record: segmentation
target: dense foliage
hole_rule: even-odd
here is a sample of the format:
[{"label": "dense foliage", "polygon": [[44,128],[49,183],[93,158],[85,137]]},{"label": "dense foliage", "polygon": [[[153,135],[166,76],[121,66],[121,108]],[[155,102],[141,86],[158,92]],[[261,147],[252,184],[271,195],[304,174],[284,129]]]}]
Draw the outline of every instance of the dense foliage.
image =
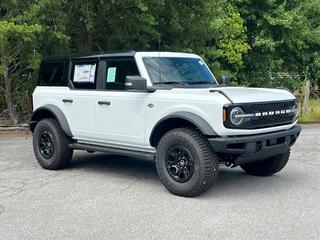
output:
[{"label": "dense foliage", "polygon": [[151,50],[195,52],[204,57],[217,77],[227,75],[232,76],[232,84],[236,85],[288,87],[292,90],[299,90],[305,81],[311,81],[312,86],[319,85],[320,79],[320,0],[199,0],[70,0],[0,0],[0,113],[11,117],[13,124],[17,124],[18,111],[22,116],[28,111],[27,99],[34,86],[39,62],[43,56],[116,50]]}]

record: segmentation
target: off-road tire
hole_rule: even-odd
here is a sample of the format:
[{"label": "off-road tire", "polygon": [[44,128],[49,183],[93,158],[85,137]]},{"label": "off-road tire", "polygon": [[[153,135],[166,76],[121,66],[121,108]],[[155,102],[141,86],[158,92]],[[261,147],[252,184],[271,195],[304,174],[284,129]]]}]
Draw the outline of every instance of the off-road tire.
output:
[{"label": "off-road tire", "polygon": [[[186,197],[192,197],[197,196],[209,190],[216,181],[218,176],[219,159],[210,146],[207,140],[201,132],[195,129],[189,128],[177,128],[166,133],[161,139],[157,147],[156,162],[157,171],[163,185],[173,194]],[[194,162],[194,170],[190,179],[186,182],[181,183],[174,180],[170,175],[166,165],[166,159],[169,149],[177,144],[181,145],[187,149],[190,152]]]},{"label": "off-road tire", "polygon": [[256,176],[269,176],[274,174],[282,170],[288,162],[290,154],[290,150],[286,152],[285,153],[268,158],[262,161],[245,164],[241,165],[241,168],[248,174]]},{"label": "off-road tire", "polygon": [[[71,139],[65,134],[57,120],[53,118],[49,118],[40,121],[36,126],[34,131],[33,138],[33,146],[35,155],[37,160],[42,167],[49,170],[56,170],[61,169],[67,167],[71,160],[73,153],[73,149],[68,148],[70,143],[71,143]],[[52,155],[50,158],[46,158],[41,154],[39,145],[40,137],[44,132],[47,132],[53,140],[54,150]]]}]

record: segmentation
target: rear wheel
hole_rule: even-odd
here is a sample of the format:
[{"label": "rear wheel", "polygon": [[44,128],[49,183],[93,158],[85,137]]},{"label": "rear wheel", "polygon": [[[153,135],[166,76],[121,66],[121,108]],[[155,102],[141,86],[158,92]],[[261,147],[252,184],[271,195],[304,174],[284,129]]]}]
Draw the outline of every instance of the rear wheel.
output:
[{"label": "rear wheel", "polygon": [[70,143],[71,143],[71,139],[65,134],[57,120],[52,118],[42,120],[36,125],[33,136],[33,146],[35,155],[39,163],[43,168],[53,170],[57,170],[66,167],[69,163],[72,157],[73,153],[73,149],[68,148]]},{"label": "rear wheel", "polygon": [[284,168],[288,161],[289,160],[290,150],[285,153],[268,158],[262,161],[245,164],[241,165],[241,168],[247,173],[251,175],[260,176],[269,176],[274,174],[280,171]]},{"label": "rear wheel", "polygon": [[202,133],[194,129],[186,128],[179,128],[170,131],[163,136],[158,144],[156,158],[157,171],[161,180],[164,185],[171,193],[182,196],[191,197],[199,195],[207,191],[217,179],[218,175],[218,169],[219,161],[218,156],[214,153],[207,140],[202,134]]}]

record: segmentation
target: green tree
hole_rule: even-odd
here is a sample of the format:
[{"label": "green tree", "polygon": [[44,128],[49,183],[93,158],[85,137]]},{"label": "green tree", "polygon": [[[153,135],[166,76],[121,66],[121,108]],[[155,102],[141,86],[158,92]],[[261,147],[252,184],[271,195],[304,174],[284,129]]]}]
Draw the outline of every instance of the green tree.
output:
[{"label": "green tree", "polygon": [[7,112],[14,126],[18,124],[18,116],[17,112],[25,113],[26,109],[27,101],[28,96],[34,87],[35,83],[35,75],[39,65],[42,55],[47,55],[61,53],[69,38],[62,33],[53,28],[51,24],[44,24],[43,18],[41,18],[40,10],[46,8],[40,7],[50,3],[50,1],[44,0],[32,4],[30,1],[17,0],[13,1],[8,1],[4,0],[0,4],[0,89],[3,94]]},{"label": "green tree", "polygon": [[319,36],[320,24],[319,20],[320,12],[320,0],[295,0],[291,1],[281,0],[252,0],[236,0],[232,2],[238,7],[247,28],[248,41],[251,49],[245,59],[245,67],[239,75],[240,83],[255,86],[283,86],[291,88],[293,90],[300,88],[303,80],[310,79],[314,82],[319,81],[319,60],[320,40]]},{"label": "green tree", "polygon": [[149,6],[153,6],[158,0],[149,1],[143,0],[102,1],[92,0],[76,0],[69,3],[65,10],[68,16],[67,23],[67,33],[71,38],[71,45],[72,51],[79,53],[80,52],[105,51],[134,49],[132,50],[150,49],[150,42],[159,36],[154,28],[155,22],[154,18],[150,13]]},{"label": "green tree", "polygon": [[[184,1],[180,0],[174,1],[164,0],[161,6],[151,10],[156,19],[157,23],[156,28],[161,37],[161,50],[194,52],[200,54],[209,62],[209,66],[220,76],[222,70],[229,70],[234,73],[243,65],[242,56],[247,52],[248,48],[246,41],[246,37],[244,24],[237,10],[231,4],[224,0],[210,1],[209,0],[199,1],[194,0],[190,1]],[[153,49],[158,49],[158,42],[153,43]]]},{"label": "green tree", "polygon": [[4,92],[8,113],[11,119],[13,125],[18,125],[18,117],[15,108],[13,100],[13,81],[19,79],[19,74],[22,70],[29,69],[35,69],[38,65],[40,57],[38,53],[32,50],[37,48],[37,35],[41,33],[43,30],[40,25],[29,25],[25,24],[19,25],[12,22],[0,21],[0,43],[1,41],[0,50],[0,76],[2,76],[4,88],[0,90]]}]

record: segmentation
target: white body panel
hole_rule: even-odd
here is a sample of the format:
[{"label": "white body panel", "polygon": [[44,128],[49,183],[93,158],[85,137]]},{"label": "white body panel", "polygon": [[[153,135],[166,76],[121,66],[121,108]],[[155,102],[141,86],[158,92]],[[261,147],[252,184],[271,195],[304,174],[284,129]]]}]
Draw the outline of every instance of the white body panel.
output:
[{"label": "white body panel", "polygon": [[[62,110],[69,124],[72,133],[77,139],[86,138],[94,135],[95,131],[95,92],[91,91],[75,90],[71,90],[67,87],[37,87],[33,93],[33,97],[34,109],[47,105],[51,104],[56,106]],[[64,103],[63,99],[73,100],[72,104],[68,102]]]},{"label": "white body panel", "polygon": [[[117,146],[131,146],[134,148],[141,148],[145,149],[146,144],[145,139],[145,119],[146,111],[145,103],[148,93],[119,91],[98,91],[92,90],[88,91],[78,90],[71,90],[66,87],[37,87],[33,93],[34,109],[47,105],[55,105],[62,111],[66,117],[73,135],[79,142],[94,143],[101,145],[107,144]],[[110,101],[110,106],[104,105],[99,105],[97,101]],[[62,99],[72,99],[72,103],[64,103]]]},{"label": "white body panel", "polygon": [[69,125],[72,131],[77,138],[85,138],[94,135],[95,131],[95,97],[92,91],[74,90],[69,90],[69,95],[73,102],[74,103],[65,103],[65,107],[66,111],[70,110],[70,121]]},{"label": "white body panel", "polygon": [[141,148],[145,148],[145,125],[146,105],[145,103],[148,93],[139,92],[117,91],[100,91],[95,93],[97,97],[97,101],[109,101],[111,105],[102,105],[96,104],[96,130],[95,139],[100,142],[107,142],[121,146],[121,145]]},{"label": "white body panel", "polygon": [[[286,90],[280,89],[255,88],[233,87],[220,87],[217,89],[224,91],[231,99],[234,103],[244,103],[265,102],[274,101],[291,100],[296,98],[290,93]],[[218,88],[213,88],[216,89]]]},{"label": "white body panel", "polygon": [[[160,119],[172,113],[181,111],[194,113],[206,120],[218,135],[222,136],[233,135],[240,135],[257,134],[281,130],[287,129],[291,128],[294,124],[250,130],[246,129],[228,129],[223,126],[223,106],[226,104],[230,104],[230,101],[218,92],[210,92],[211,89],[188,89],[176,88],[178,89],[166,90],[159,90],[149,95],[148,101],[154,104],[154,108],[148,109],[147,116],[147,122],[146,131],[147,137],[151,133],[154,126]],[[259,89],[259,92],[256,96],[256,100],[253,99],[251,89],[245,88],[236,88],[233,90],[244,93],[238,95],[246,96],[244,92],[248,92],[251,97],[247,99],[243,98],[243,103],[254,102],[259,102],[270,101],[272,97],[276,97],[276,100],[287,100],[294,99],[294,96],[285,90],[274,90],[274,92],[269,93],[270,89]],[[232,95],[230,94],[231,99],[237,99]],[[228,88],[217,88],[220,90]],[[273,95],[270,97],[267,94]],[[236,103],[241,103],[237,101]]]},{"label": "white body panel", "polygon": [[[225,96],[218,92],[210,92],[210,90],[220,90],[226,93],[234,103],[245,103],[290,100],[296,98],[286,90],[231,87],[203,88],[174,88],[170,90],[158,90],[154,92],[109,91],[95,90],[71,90],[67,87],[37,87],[33,94],[34,110],[40,107],[50,104],[54,105],[61,109],[66,117],[74,138],[81,142],[120,147],[138,149],[152,150],[149,141],[150,135],[153,129],[160,120],[165,117],[176,112],[189,112],[197,115],[206,121],[219,136],[238,135],[249,135],[277,131],[291,128],[294,124],[250,130],[246,129],[228,129],[224,127],[222,118],[223,106],[231,103]],[[141,76],[147,79],[147,85],[152,85],[142,60],[143,56],[159,56],[159,53],[136,53],[135,57]],[[171,53],[160,53],[160,56],[191,57],[201,58],[193,54]],[[110,105],[99,105],[97,101],[110,101]],[[74,103],[65,103],[61,100],[71,98]],[[148,104],[153,104],[152,108],[148,107]]]}]

